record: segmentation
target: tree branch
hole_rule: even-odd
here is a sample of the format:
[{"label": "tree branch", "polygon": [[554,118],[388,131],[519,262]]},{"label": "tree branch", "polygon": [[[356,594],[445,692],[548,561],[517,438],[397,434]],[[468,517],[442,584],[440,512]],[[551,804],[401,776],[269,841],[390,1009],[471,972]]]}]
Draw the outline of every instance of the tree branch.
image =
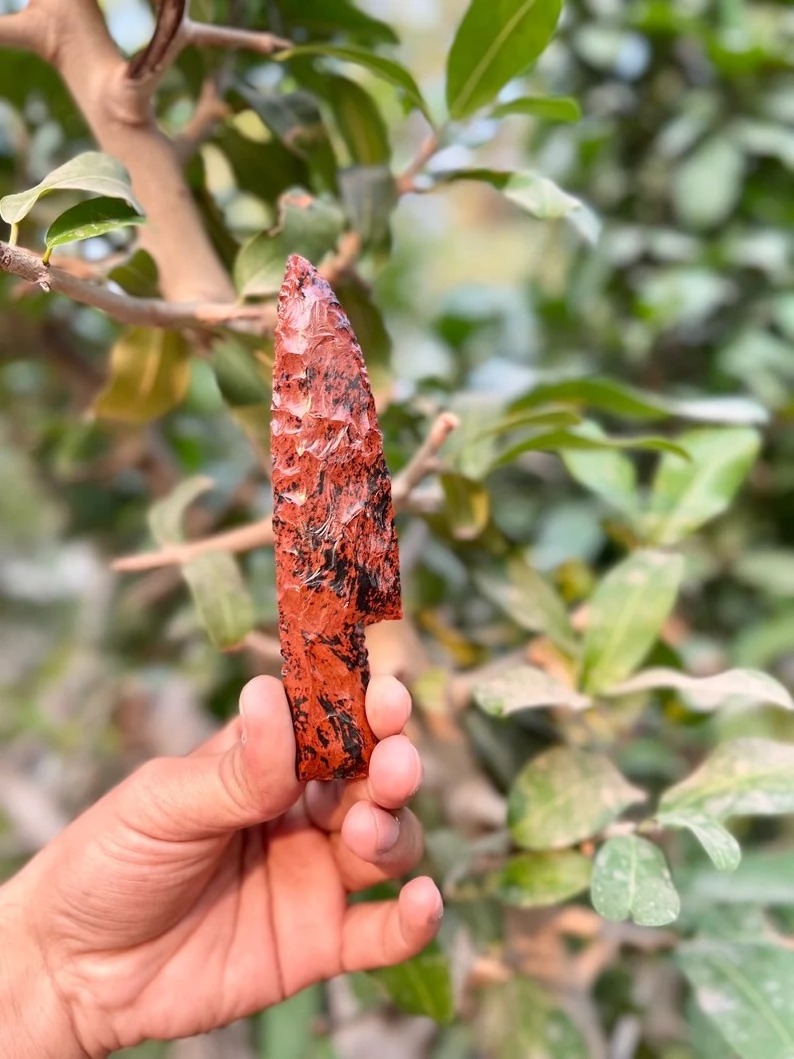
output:
[{"label": "tree branch", "polygon": [[203,81],[192,115],[174,141],[175,148],[182,163],[187,162],[204,142],[212,136],[218,124],[231,113],[231,109],[222,97],[216,76],[209,76]]},{"label": "tree branch", "polygon": [[40,54],[46,51],[47,46],[48,28],[45,20],[41,18],[34,4],[29,4],[25,9],[0,17],[0,47],[20,49]]},{"label": "tree branch", "polygon": [[129,63],[127,75],[131,80],[142,80],[159,73],[169,60],[172,47],[177,39],[185,18],[186,0],[160,0],[155,30],[147,47]]},{"label": "tree branch", "polygon": [[[243,527],[186,543],[167,547],[157,551],[118,558],[111,563],[111,569],[117,572],[139,572],[187,562],[202,554],[214,551],[243,552],[266,546],[273,543],[272,517],[264,519]],[[392,494],[395,511],[403,510],[408,507],[412,491],[427,474],[435,470],[438,453],[446,438],[459,424],[459,419],[450,412],[443,412],[435,419],[425,440],[409,463],[393,481]]]},{"label": "tree branch", "polygon": [[272,303],[249,305],[242,305],[231,302],[172,302],[151,298],[139,298],[115,292],[106,287],[84,280],[55,265],[44,265],[39,257],[24,249],[0,241],[0,271],[15,275],[45,291],[53,291],[64,295],[77,302],[93,307],[126,324],[156,327],[209,329],[225,326],[260,334],[270,333],[275,325],[276,308]]},{"label": "tree branch", "polygon": [[188,18],[183,21],[180,35],[182,46],[209,46],[252,51],[264,55],[270,55],[293,46],[292,42],[287,39],[265,32],[192,21]]}]

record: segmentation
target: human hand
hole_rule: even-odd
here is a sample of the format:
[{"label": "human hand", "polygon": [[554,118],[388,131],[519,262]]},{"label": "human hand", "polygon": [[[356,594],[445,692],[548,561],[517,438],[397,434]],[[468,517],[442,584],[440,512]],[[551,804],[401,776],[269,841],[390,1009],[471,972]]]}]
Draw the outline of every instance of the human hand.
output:
[{"label": "human hand", "polygon": [[[242,690],[241,716],[186,758],[154,758],[80,817],[0,891],[0,921],[5,910],[19,944],[5,952],[25,949],[28,979],[35,979],[38,1010],[52,1026],[70,1025],[77,1047],[69,1052],[63,1042],[2,1050],[4,1059],[46,1055],[98,1057],[148,1038],[170,1039],[207,1031],[271,1005],[311,984],[338,974],[397,963],[419,952],[435,935],[442,912],[441,896],[430,878],[412,879],[394,901],[348,904],[349,894],[411,870],[422,855],[421,827],[405,804],[420,784],[421,766],[417,752],[402,732],[411,708],[407,690],[391,677],[373,678],[367,694],[367,715],[380,742],[374,751],[368,780],[300,786],[294,774],[295,746],[289,711],[281,683],[259,676]],[[15,972],[13,955],[5,973]]]}]

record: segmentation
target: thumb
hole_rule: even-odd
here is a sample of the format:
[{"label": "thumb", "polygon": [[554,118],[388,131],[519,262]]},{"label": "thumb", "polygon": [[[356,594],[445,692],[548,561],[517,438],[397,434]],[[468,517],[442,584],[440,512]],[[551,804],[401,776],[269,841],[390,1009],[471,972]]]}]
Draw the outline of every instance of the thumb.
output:
[{"label": "thumb", "polygon": [[166,841],[189,841],[215,837],[273,819],[283,813],[296,802],[303,790],[295,775],[296,748],[289,708],[281,682],[271,677],[260,676],[249,682],[242,691],[240,702],[241,722],[236,722],[229,729],[240,734],[232,744],[221,751],[194,754],[183,758],[157,758],[147,763],[118,789],[126,823],[150,837]]}]

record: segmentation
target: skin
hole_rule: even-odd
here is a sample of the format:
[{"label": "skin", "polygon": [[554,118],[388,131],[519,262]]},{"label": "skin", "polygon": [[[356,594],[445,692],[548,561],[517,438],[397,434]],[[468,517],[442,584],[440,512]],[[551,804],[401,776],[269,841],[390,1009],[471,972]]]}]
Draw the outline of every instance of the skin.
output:
[{"label": "skin", "polygon": [[395,900],[349,905],[350,894],[412,870],[422,853],[419,821],[404,805],[419,786],[422,773],[418,752],[402,732],[410,712],[409,692],[392,677],[373,678],[367,693],[367,716],[380,742],[374,751],[368,778],[354,783],[299,784],[294,774],[295,746],[290,716],[281,683],[259,676],[242,691],[240,717],[187,757],[150,761],[81,816],[0,890],[0,1054],[5,1059],[94,1059],[147,1039],[171,1039],[208,1031],[280,1001],[312,983],[343,973],[393,964],[417,954],[436,934],[442,911],[441,895],[429,877],[411,879]]}]

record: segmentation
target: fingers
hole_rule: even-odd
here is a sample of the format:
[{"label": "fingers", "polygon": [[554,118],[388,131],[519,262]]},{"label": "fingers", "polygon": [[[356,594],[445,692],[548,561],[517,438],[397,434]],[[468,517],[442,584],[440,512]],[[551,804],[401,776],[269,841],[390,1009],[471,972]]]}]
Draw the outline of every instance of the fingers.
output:
[{"label": "fingers", "polygon": [[365,970],[399,963],[419,953],[436,935],[443,911],[443,905],[440,893],[430,877],[420,877],[405,884],[396,901],[363,903],[350,907],[345,914],[342,936],[342,965],[346,972]]},{"label": "fingers", "polygon": [[411,710],[411,699],[407,688],[394,677],[387,675],[372,677],[366,692],[366,712],[369,723],[377,738],[381,739],[401,733],[410,718]]},{"label": "fingers", "polygon": [[330,838],[341,880],[347,892],[359,891],[386,880],[400,877],[412,871],[421,860],[424,845],[422,827],[416,816],[407,808],[394,815],[367,802],[361,802],[352,807],[343,824],[341,834],[332,834]]},{"label": "fingers", "polygon": [[118,789],[122,812],[129,825],[153,837],[171,841],[186,841],[213,837],[271,819],[286,811],[300,796],[301,788],[295,775],[295,742],[289,710],[281,682],[269,677],[257,677],[244,688],[241,697],[241,737],[223,752],[201,753],[182,758],[158,758],[145,765]]}]

